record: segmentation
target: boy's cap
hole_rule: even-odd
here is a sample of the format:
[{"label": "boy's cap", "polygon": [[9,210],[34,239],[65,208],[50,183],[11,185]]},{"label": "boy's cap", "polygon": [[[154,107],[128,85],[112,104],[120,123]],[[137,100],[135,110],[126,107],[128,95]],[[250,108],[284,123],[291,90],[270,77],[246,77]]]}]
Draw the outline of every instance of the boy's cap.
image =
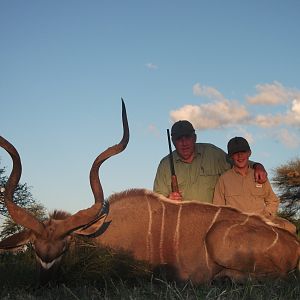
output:
[{"label": "boy's cap", "polygon": [[195,130],[193,126],[189,121],[185,120],[181,120],[174,123],[171,129],[171,133],[172,139],[176,140],[181,137],[187,135],[191,135],[195,133]]},{"label": "boy's cap", "polygon": [[250,151],[250,147],[246,139],[242,137],[235,137],[229,140],[227,147],[229,157],[235,153],[239,152]]}]

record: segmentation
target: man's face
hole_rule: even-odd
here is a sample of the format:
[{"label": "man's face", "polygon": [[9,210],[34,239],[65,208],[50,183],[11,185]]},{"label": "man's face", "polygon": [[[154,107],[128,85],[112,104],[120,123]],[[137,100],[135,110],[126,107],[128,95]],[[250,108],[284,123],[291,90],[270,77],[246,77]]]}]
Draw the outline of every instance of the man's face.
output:
[{"label": "man's face", "polygon": [[196,135],[192,134],[194,135],[186,135],[182,136],[174,141],[173,141],[178,154],[181,158],[182,160],[186,162],[190,162],[193,160],[194,156],[195,149]]},{"label": "man's face", "polygon": [[231,157],[233,161],[235,166],[239,168],[249,167],[248,166],[249,162],[249,158],[251,154],[251,151],[243,151],[235,153],[234,153]]}]

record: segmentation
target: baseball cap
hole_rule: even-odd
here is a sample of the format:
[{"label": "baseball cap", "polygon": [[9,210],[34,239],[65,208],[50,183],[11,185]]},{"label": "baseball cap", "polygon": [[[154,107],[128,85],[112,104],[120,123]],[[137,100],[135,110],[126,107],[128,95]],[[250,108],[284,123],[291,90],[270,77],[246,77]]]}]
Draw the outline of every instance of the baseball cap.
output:
[{"label": "baseball cap", "polygon": [[242,137],[235,137],[231,139],[230,139],[227,146],[228,154],[230,156],[234,154],[235,153],[239,152],[250,151],[250,147],[246,139]]},{"label": "baseball cap", "polygon": [[195,133],[195,130],[193,126],[189,121],[185,120],[181,120],[174,123],[171,129],[171,135],[174,140],[176,140],[181,137],[187,135],[191,135]]}]

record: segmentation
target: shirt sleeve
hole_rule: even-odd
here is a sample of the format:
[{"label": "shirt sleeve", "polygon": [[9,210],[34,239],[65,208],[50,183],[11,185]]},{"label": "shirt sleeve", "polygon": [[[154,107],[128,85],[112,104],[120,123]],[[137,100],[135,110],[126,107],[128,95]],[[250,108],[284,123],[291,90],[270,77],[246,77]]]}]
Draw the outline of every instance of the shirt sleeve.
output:
[{"label": "shirt sleeve", "polygon": [[213,200],[213,204],[218,205],[225,205],[225,187],[222,175],[218,180],[216,185],[215,187]]},{"label": "shirt sleeve", "polygon": [[266,194],[265,200],[266,212],[270,214],[271,215],[276,215],[279,205],[279,200],[277,196],[275,194],[273,190],[269,181],[267,180],[265,184]]},{"label": "shirt sleeve", "polygon": [[[206,144],[205,151],[204,149],[204,154],[207,161],[206,164],[205,169],[212,171],[213,174],[218,174],[220,175],[224,173],[228,170],[232,168],[233,164],[233,162],[231,158],[227,155],[225,151],[224,151],[220,148],[212,144]],[[202,146],[203,148],[203,144],[200,144],[200,148]],[[202,165],[206,163],[202,161]]]},{"label": "shirt sleeve", "polygon": [[156,174],[154,182],[153,187],[154,192],[161,194],[167,197],[168,197],[171,191],[171,187],[169,183],[170,179],[170,171],[167,172],[166,167],[166,165],[163,158],[159,164]]}]

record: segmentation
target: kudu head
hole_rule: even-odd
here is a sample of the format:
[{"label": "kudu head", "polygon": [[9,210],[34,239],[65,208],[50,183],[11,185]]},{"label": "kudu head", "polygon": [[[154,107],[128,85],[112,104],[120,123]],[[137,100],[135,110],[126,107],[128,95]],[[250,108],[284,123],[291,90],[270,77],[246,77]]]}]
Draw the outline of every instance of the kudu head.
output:
[{"label": "kudu head", "polygon": [[69,247],[70,241],[73,235],[83,235],[92,237],[100,234],[103,229],[108,225],[104,222],[108,211],[108,204],[104,204],[104,197],[101,183],[99,177],[99,169],[101,165],[106,159],[123,151],[127,146],[129,139],[129,130],[125,105],[122,98],[122,108],[123,136],[120,143],[108,148],[97,157],[93,163],[90,172],[90,184],[94,197],[95,203],[89,208],[81,210],[72,215],[64,212],[55,211],[46,221],[42,222],[25,209],[17,205],[13,201],[14,192],[20,180],[22,169],[20,157],[15,147],[0,135],[0,146],[8,152],[12,159],[13,165],[12,170],[5,187],[4,194],[4,201],[11,218],[18,224],[24,227],[24,230],[8,237],[0,242],[0,249],[13,250],[20,248],[27,244],[31,244],[35,252],[38,266],[41,272],[40,280],[42,284],[47,282],[52,275],[53,271],[57,268],[62,257]]}]

